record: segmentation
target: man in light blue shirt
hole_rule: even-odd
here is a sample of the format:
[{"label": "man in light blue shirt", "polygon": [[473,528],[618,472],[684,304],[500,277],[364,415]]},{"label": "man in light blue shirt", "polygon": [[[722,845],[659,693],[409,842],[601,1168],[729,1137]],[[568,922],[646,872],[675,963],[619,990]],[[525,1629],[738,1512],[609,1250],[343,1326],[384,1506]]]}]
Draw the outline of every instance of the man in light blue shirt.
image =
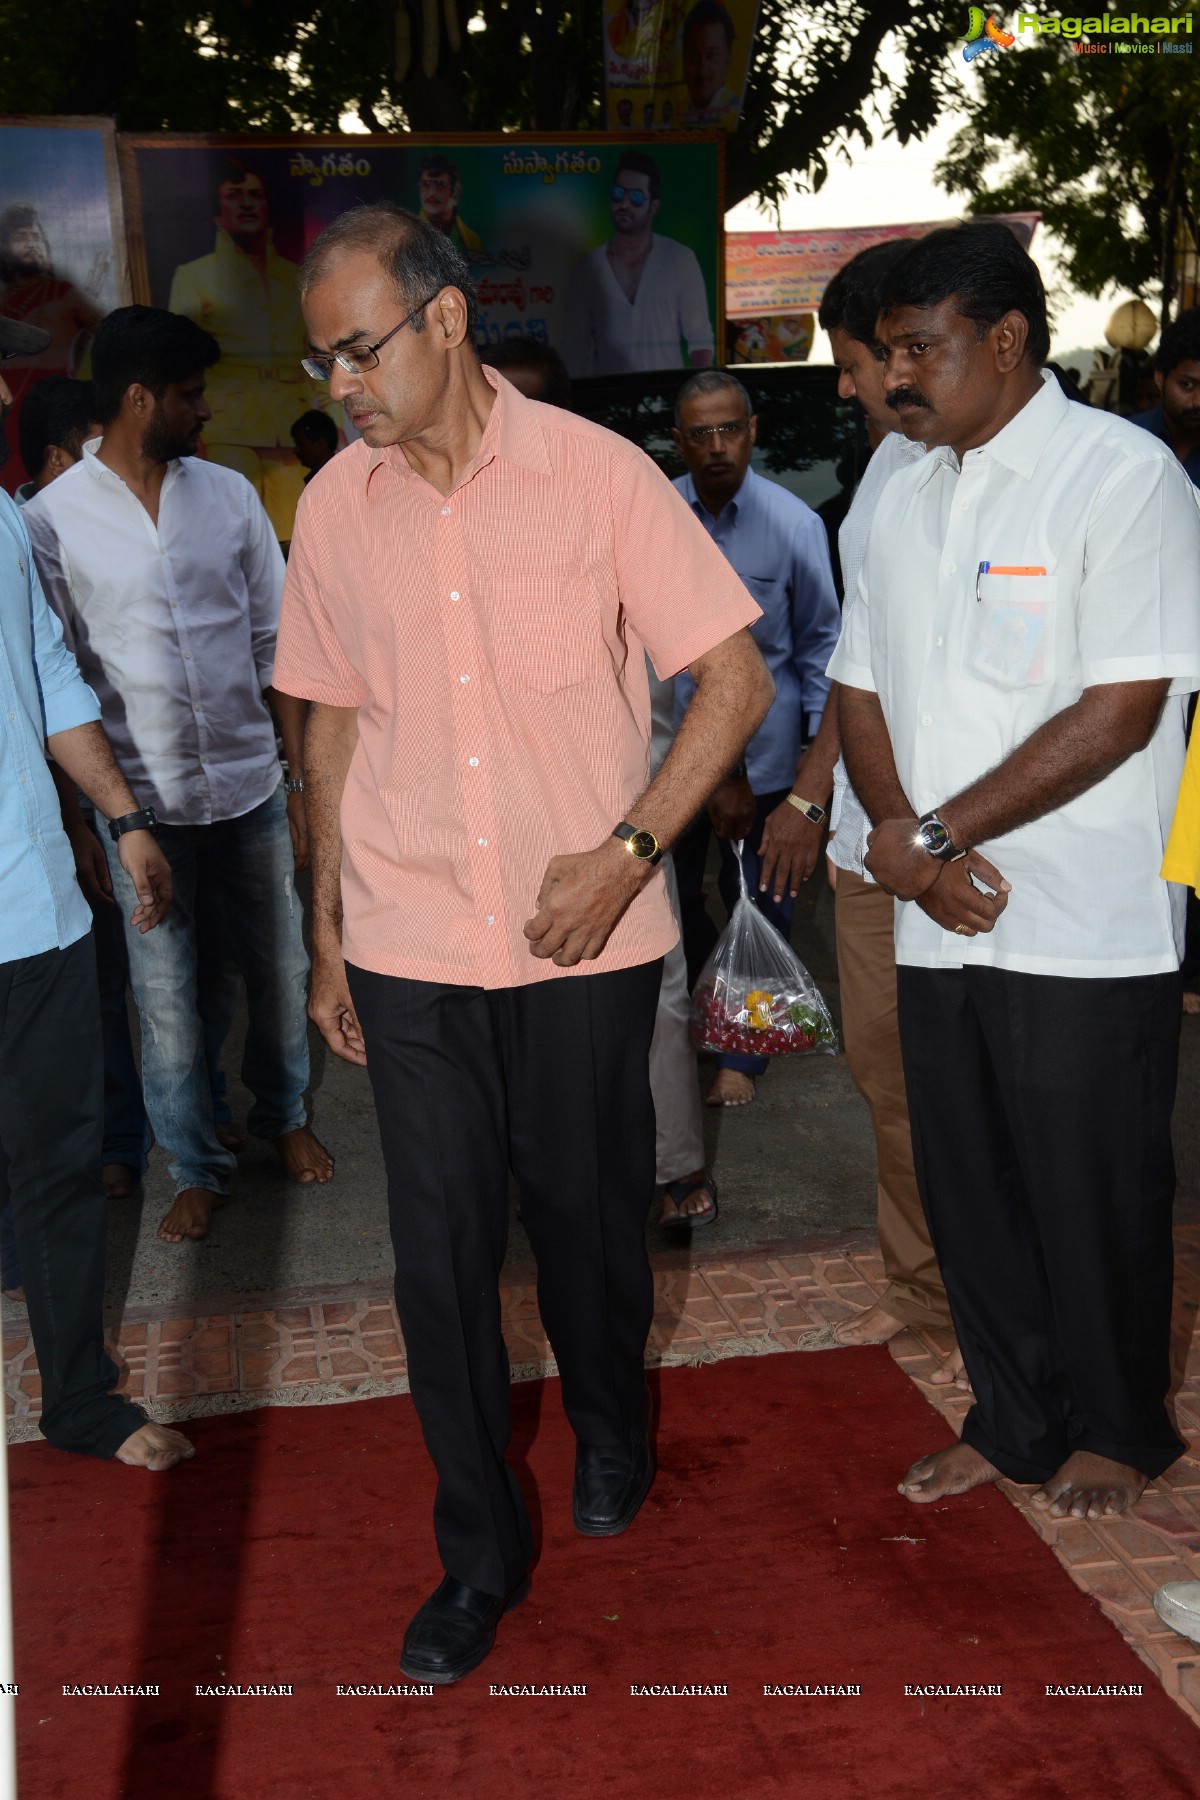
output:
[{"label": "man in light blue shirt", "polygon": [[[700,820],[674,848],[685,943],[692,983],[718,935],[703,906],[702,881],[711,825],[721,842],[720,894],[731,911],[740,891],[732,840],[742,838],[746,881],[763,914],[788,936],[795,894],[816,866],[832,781],[833,756],[819,743],[801,756],[802,744],[816,739],[830,683],[824,672],[838,638],[840,619],[825,526],[802,500],[750,470],[757,424],[746,389],[728,372],[711,370],[690,377],[677,396],[674,441],[689,471],[674,483],[763,610],[751,630],[775,683],[776,697],[762,726],[746,747],[744,764],[717,790]],[[743,1105],[754,1097],[754,1079],[767,1069],[767,1057],[718,1055],[718,1074],[707,1103]],[[685,672],[676,679],[676,723],[690,702],[695,686]]]},{"label": "man in light blue shirt", "polygon": [[[80,675],[40,589],[27,532],[11,499],[0,493],[0,1205],[9,1208],[23,1271],[30,1326],[42,1381],[41,1431],[55,1446],[156,1469],[167,1469],[193,1453],[183,1435],[146,1421],[142,1411],[112,1394],[119,1372],[104,1351],[102,1321],[106,1211],[99,1170],[103,1107],[103,1063],[90,912],[78,886],[46,751],[114,824],[121,860],[137,894],[133,921],[144,932],[157,924],[171,905],[170,870],[154,838],[154,815],[141,813],[99,726],[99,705]],[[48,334],[0,317],[0,357],[40,352]],[[0,378],[0,414],[11,404],[10,391]]]}]

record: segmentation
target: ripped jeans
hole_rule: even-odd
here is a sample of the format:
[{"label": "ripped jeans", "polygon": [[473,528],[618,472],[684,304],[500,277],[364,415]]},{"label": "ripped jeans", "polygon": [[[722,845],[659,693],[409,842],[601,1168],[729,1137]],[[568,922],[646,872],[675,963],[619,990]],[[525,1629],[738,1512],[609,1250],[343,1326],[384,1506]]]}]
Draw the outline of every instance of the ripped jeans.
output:
[{"label": "ripped jeans", "polygon": [[[226,1194],[236,1159],[216,1139],[197,975],[197,898],[201,893],[218,915],[222,935],[246,983],[248,1022],[241,1078],[255,1099],[246,1125],[252,1134],[269,1139],[306,1124],[305,1093],[309,1078],[306,1013],[308,961],[303,945],[283,782],[265,802],[241,817],[202,826],[160,826],[157,839],[173,870],[173,902],[166,920],[144,935],[126,925],[131,984],[141,1026],[143,1094],[155,1138],[167,1153],[176,1193],[192,1186]],[[119,908],[126,923],[137,903],[133,885],[120,864],[116,845],[105,830],[101,835]]]}]

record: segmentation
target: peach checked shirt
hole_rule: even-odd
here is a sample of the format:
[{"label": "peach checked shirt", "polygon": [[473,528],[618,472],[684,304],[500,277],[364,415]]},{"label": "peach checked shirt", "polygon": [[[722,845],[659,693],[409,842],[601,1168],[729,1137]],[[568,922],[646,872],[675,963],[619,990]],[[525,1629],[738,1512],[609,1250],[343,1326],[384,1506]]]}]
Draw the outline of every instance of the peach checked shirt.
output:
[{"label": "peach checked shirt", "polygon": [[431,982],[498,988],[633,966],[666,954],[677,935],[660,871],[621,917],[600,957],[569,970],[533,956],[523,933],[550,857],[595,848],[607,838],[648,782],[650,708],[644,650],[666,678],[759,616],[757,605],[684,502],[649,458],[626,440],[564,411],[527,400],[492,370],[484,371],[497,393],[478,453],[445,497],[411,468],[401,448],[373,449],[358,441],[330,461],[304,491],[292,540],[273,678],[281,690],[322,704],[358,708],[359,736],[341,801],[343,950],[348,963],[377,973]]}]

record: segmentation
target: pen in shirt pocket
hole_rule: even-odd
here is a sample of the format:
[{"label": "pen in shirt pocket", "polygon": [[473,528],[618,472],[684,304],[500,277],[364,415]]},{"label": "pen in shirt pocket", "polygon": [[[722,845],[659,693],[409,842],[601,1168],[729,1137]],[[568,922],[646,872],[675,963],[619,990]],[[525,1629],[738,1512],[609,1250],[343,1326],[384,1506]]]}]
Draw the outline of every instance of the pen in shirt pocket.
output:
[{"label": "pen in shirt pocket", "polygon": [[987,574],[1022,577],[1044,577],[1047,572],[1044,566],[1024,565],[998,565],[986,560],[980,562],[977,569],[976,592],[977,604],[981,599],[980,584],[983,576]]}]

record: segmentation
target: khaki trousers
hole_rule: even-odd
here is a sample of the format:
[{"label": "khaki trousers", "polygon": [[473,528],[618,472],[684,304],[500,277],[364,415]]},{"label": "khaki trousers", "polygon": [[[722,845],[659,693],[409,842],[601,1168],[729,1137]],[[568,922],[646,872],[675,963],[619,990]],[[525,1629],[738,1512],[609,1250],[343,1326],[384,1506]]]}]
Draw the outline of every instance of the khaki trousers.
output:
[{"label": "khaki trousers", "polygon": [[877,1227],[888,1286],[880,1302],[885,1311],[908,1326],[943,1327],[950,1325],[949,1307],[929,1235],[916,1180],[898,1024],[893,899],[855,873],[838,868],[835,911],[843,1038],[851,1076],[870,1108],[878,1160]]}]

